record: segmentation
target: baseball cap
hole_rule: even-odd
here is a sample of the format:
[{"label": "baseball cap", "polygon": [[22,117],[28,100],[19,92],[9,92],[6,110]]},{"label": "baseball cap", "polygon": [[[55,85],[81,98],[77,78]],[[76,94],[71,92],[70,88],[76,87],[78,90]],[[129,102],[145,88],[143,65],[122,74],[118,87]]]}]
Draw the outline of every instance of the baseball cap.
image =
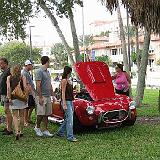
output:
[{"label": "baseball cap", "polygon": [[28,65],[33,65],[33,64],[30,60],[26,60],[25,62],[25,66]]}]

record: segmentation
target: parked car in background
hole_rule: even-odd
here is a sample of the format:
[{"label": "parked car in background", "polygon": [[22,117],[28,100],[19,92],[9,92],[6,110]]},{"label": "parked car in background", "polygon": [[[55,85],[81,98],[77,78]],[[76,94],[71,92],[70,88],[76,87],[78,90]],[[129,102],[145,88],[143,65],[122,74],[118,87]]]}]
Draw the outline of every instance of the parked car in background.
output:
[{"label": "parked car in background", "polygon": [[[136,118],[136,105],[134,101],[130,98],[124,95],[115,94],[114,88],[112,83],[112,79],[108,67],[105,63],[101,62],[80,62],[75,64],[75,69],[85,88],[81,89],[80,93],[75,92],[74,109],[74,129],[76,130],[85,127],[107,128],[108,127],[119,126],[123,124],[131,126],[135,124]],[[53,103],[53,113],[49,119],[56,122],[63,122],[64,114],[62,110],[59,102]]]}]

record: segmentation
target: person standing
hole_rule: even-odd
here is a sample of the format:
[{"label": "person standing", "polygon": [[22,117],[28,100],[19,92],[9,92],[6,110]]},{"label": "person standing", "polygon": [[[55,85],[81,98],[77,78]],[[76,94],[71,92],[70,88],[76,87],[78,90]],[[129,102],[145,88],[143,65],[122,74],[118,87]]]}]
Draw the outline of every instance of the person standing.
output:
[{"label": "person standing", "polygon": [[30,60],[26,60],[25,63],[24,70],[23,68],[22,75],[27,78],[26,79],[28,85],[31,89],[30,94],[29,92],[28,104],[27,109],[26,107],[24,114],[25,112],[24,117],[24,125],[27,126],[28,126],[29,123],[34,123],[31,120],[31,116],[32,112],[35,107],[35,98],[34,100],[35,94],[35,87],[33,82],[32,75],[31,76],[30,72],[33,68],[33,64]]},{"label": "person standing", "polygon": [[62,74],[61,88],[61,95],[62,109],[63,109],[65,114],[64,119],[64,120],[57,133],[56,134],[56,135],[61,137],[64,136],[65,131],[67,131],[67,140],[72,141],[70,142],[75,142],[78,140],[74,137],[73,132],[73,101],[74,98],[73,93],[73,87],[69,79],[71,75],[72,69],[71,67],[65,65],[63,75]]},{"label": "person standing", "polygon": [[12,110],[13,119],[14,129],[15,127],[16,140],[20,140],[18,139],[23,136],[24,118],[24,110],[26,107],[26,102],[23,101],[17,98],[12,96],[12,92],[19,83],[21,84],[21,89],[26,92],[28,93],[27,83],[26,82],[26,78],[23,76],[21,76],[21,70],[19,66],[16,65],[12,67],[11,75],[7,77],[7,97],[9,101],[10,105],[10,109]]},{"label": "person standing", "polygon": [[[50,61],[48,56],[44,56],[40,58],[42,59],[41,60],[42,66],[37,70],[35,74],[36,86],[36,91],[37,97],[36,95],[37,111],[37,118],[36,125],[34,129],[36,133],[36,135],[41,137],[42,136],[52,137],[53,135],[48,130],[48,116],[52,114],[52,110],[51,95],[54,102],[56,99],[55,100],[53,89],[51,83],[51,77],[49,71],[46,69],[49,67]],[[41,124],[42,120],[44,123],[44,128],[45,126],[43,133],[41,129]]]},{"label": "person standing", "polygon": [[0,76],[0,88],[1,102],[4,107],[4,111],[6,116],[6,128],[2,131],[4,135],[9,135],[13,134],[12,127],[12,116],[11,112],[9,108],[9,105],[7,97],[7,78],[10,74],[10,69],[8,65],[8,60],[5,58],[0,58],[0,68],[2,71],[1,75]]},{"label": "person standing", "polygon": [[131,80],[127,72],[123,71],[123,65],[121,64],[117,64],[115,68],[116,72],[117,73],[113,76],[112,77],[112,78],[115,82],[115,90],[117,94],[121,94],[129,96],[129,88],[131,84]]}]

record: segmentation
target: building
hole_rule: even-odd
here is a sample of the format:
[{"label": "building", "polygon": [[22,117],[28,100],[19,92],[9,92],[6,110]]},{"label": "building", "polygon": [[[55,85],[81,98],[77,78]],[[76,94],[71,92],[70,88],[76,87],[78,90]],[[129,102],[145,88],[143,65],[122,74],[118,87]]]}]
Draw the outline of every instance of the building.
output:
[{"label": "building", "polygon": [[[95,43],[87,47],[87,51],[86,54],[93,54],[92,53],[93,50],[94,52],[96,57],[100,56],[107,55],[113,63],[117,63],[115,62],[121,63],[123,62],[123,58],[122,47],[121,41],[120,41],[117,36],[114,41],[112,39],[111,41],[109,37],[99,37],[99,40],[97,36],[95,39]],[[150,45],[149,50],[148,65],[151,67],[155,66],[158,59],[160,59],[160,36],[152,34],[151,37]],[[144,36],[140,36],[139,39],[139,47],[142,51],[143,50],[144,40]],[[136,49],[135,43],[135,39],[133,39],[132,42],[131,51],[134,52],[135,52],[135,47]],[[82,48],[81,51],[81,53],[84,52],[84,48]],[[90,58],[91,55],[89,55]]]},{"label": "building", "polygon": [[[96,21],[90,24],[90,27],[91,33],[94,37],[94,39],[95,43],[91,45],[86,48],[82,48],[81,51],[81,52],[87,51],[86,53],[90,58],[94,50],[95,57],[96,56],[98,56],[107,55],[113,63],[117,62],[122,64],[123,60],[122,45],[120,40],[119,31],[119,27],[118,20],[112,20],[108,21]],[[151,67],[155,66],[158,59],[160,59],[160,36],[152,34],[151,37],[150,45],[149,50],[148,65]],[[143,30],[141,30],[139,36],[140,34],[139,41],[139,47],[142,51],[143,50],[144,40]],[[136,49],[135,42],[135,38],[131,39],[131,49],[130,47],[131,52],[135,52],[135,47]],[[108,37],[102,36],[96,36],[106,31],[109,31],[109,35]],[[123,18],[124,27],[127,24],[126,19],[127,18]]]}]

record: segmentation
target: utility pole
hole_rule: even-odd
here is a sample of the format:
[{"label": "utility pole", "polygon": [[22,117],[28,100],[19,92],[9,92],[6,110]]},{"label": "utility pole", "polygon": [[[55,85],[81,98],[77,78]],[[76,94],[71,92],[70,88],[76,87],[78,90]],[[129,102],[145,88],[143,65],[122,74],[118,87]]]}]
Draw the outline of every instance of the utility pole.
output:
[{"label": "utility pole", "polygon": [[36,26],[29,26],[29,34],[30,46],[30,60],[32,60],[32,35],[31,28]]},{"label": "utility pole", "polygon": [[82,1],[83,4],[82,9],[82,33],[83,39],[83,43],[84,57],[84,63],[86,60],[86,49],[84,43],[85,34],[84,33],[84,4],[83,0]]}]

